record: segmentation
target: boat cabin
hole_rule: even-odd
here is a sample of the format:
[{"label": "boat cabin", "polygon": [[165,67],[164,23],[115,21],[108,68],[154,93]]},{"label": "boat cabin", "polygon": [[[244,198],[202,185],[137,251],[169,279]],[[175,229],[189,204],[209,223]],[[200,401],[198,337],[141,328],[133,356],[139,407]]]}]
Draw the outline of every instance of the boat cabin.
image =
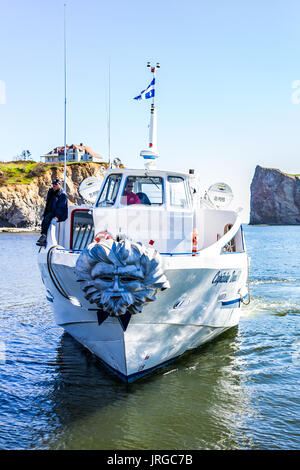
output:
[{"label": "boat cabin", "polygon": [[[192,254],[210,246],[219,240],[231,230],[237,218],[236,212],[209,207],[206,203],[192,192],[188,174],[169,171],[155,170],[134,170],[117,168],[106,171],[103,182],[93,206],[83,206],[69,207],[70,215],[58,239],[62,245],[73,250],[81,250],[90,243],[98,233],[107,232],[115,238],[125,236],[146,245],[150,244],[162,254],[170,255],[181,254]],[[244,251],[241,228],[234,237],[223,251]]]},{"label": "boat cabin", "polygon": [[125,235],[146,244],[151,244],[159,251],[165,253],[190,251],[194,219],[193,201],[187,175],[176,173],[160,171],[130,170],[112,170],[106,176],[93,210],[95,232],[107,231],[115,237]]}]

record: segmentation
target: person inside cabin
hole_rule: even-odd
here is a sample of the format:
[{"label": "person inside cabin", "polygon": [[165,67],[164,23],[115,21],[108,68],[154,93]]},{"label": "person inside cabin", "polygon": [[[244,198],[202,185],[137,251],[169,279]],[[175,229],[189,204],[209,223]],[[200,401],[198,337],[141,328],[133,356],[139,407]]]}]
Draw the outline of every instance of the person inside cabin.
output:
[{"label": "person inside cabin", "polygon": [[41,235],[35,245],[42,246],[46,246],[47,238],[47,232],[53,218],[58,222],[62,222],[66,220],[68,216],[68,199],[66,194],[62,188],[62,181],[58,179],[54,179],[52,182],[52,188],[49,189],[46,200],[46,206],[44,211],[43,216],[41,227]]},{"label": "person inside cabin", "polygon": [[122,204],[128,205],[137,204],[141,204],[141,202],[139,198],[133,191],[134,184],[132,180],[127,180],[127,181],[124,193],[123,194],[122,200]]}]

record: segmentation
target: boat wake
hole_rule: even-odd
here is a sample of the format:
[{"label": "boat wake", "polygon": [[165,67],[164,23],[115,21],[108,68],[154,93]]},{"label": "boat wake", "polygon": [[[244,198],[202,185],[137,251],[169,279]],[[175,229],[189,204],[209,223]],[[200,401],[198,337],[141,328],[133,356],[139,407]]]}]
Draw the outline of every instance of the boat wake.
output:
[{"label": "boat wake", "polygon": [[264,314],[267,312],[272,315],[284,316],[287,315],[295,315],[300,314],[300,302],[293,302],[288,300],[284,300],[280,301],[278,300],[274,301],[261,297],[256,298],[252,296],[250,305],[243,307],[241,315],[241,318],[247,318]]},{"label": "boat wake", "polygon": [[253,285],[253,286],[257,285],[266,284],[272,284],[291,283],[300,284],[300,279],[291,278],[287,279],[283,278],[274,278],[269,277],[265,278],[254,278],[250,279],[250,286]]}]

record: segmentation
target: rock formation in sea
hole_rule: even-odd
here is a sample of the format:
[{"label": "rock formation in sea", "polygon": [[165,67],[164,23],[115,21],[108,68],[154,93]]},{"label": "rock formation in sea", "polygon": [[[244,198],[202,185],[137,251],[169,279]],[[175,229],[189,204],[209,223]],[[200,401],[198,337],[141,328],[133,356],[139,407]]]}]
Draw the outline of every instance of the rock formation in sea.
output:
[{"label": "rock formation in sea", "polygon": [[[63,179],[63,166],[48,165],[41,174],[30,180],[30,183],[17,184],[0,184],[0,227],[7,227],[28,228],[34,230],[40,228],[41,218],[44,209],[46,196],[49,189],[54,178],[58,178]],[[83,202],[78,192],[78,188],[81,182],[86,178],[90,176],[94,176],[102,178],[101,168],[104,164],[88,162],[76,163],[68,165],[66,170],[67,176],[66,180],[69,203],[74,204],[84,203]]]},{"label": "rock formation in sea", "polygon": [[250,219],[250,225],[262,224],[277,225],[296,225],[300,224],[300,179],[299,175],[289,175],[284,173],[277,169],[264,168],[260,166],[256,166],[255,173],[251,184]]}]

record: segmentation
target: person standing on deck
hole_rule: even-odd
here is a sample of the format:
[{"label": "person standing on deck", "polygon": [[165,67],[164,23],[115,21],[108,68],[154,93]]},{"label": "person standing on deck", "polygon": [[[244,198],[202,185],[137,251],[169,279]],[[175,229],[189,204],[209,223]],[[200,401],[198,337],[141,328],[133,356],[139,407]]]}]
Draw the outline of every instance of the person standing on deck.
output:
[{"label": "person standing on deck", "polygon": [[43,214],[43,218],[41,226],[41,236],[36,243],[36,245],[41,246],[46,246],[47,238],[47,232],[51,222],[54,217],[57,222],[61,222],[66,220],[68,216],[68,199],[66,194],[62,188],[62,182],[58,179],[54,179],[52,182],[52,188],[49,189],[46,200],[46,206]]}]

